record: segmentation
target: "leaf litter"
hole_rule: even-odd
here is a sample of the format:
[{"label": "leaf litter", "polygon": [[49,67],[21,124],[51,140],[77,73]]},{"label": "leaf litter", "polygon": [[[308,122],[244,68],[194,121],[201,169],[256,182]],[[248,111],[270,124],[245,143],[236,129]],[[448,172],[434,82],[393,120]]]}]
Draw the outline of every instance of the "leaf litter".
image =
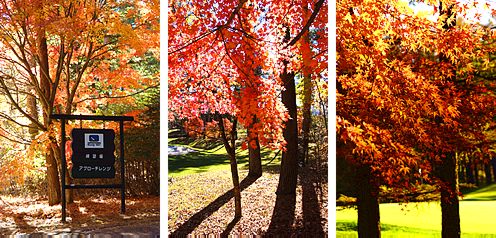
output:
[{"label": "leaf litter", "polygon": [[[242,209],[242,216],[238,221],[234,220],[234,200],[232,196],[226,196],[226,192],[233,188],[230,171],[218,171],[201,173],[177,177],[169,179],[168,216],[169,214],[168,226],[171,236],[183,236],[187,234],[200,235],[261,235],[282,232],[289,232],[293,235],[304,235],[314,237],[327,237],[328,232],[327,209],[328,200],[327,193],[327,171],[317,172],[313,167],[299,168],[299,175],[294,214],[294,221],[290,227],[279,227],[275,224],[276,230],[269,231],[276,202],[276,190],[278,183],[279,175],[277,171],[264,172],[262,176],[246,187],[241,191]],[[247,171],[240,171],[240,180],[247,180]]]}]

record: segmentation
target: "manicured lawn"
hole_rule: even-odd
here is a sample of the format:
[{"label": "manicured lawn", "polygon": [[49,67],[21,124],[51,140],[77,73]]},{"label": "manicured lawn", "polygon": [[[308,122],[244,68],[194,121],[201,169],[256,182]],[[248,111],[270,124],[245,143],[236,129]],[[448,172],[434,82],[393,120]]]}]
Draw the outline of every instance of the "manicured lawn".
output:
[{"label": "manicured lawn", "polygon": [[[218,142],[214,143],[210,142],[205,142],[201,140],[188,141],[184,141],[173,138],[168,140],[169,145],[183,146],[194,150],[197,152],[193,152],[183,155],[168,156],[168,177],[174,177],[203,172],[225,170],[230,171],[230,166],[229,159],[226,151],[222,143]],[[263,167],[276,166],[280,165],[280,152],[277,158],[270,162],[273,159],[277,152],[266,149],[262,149],[261,153],[262,157],[262,165],[267,165]],[[248,150],[241,150],[240,147],[237,151],[237,156],[238,168],[241,170],[248,169]]]},{"label": "manicured lawn", "polygon": [[[440,237],[441,225],[441,210],[439,202],[424,202],[420,203],[398,204],[397,203],[381,204],[380,209],[381,223],[383,227],[383,237]],[[464,200],[460,201],[460,212],[462,237],[496,237],[496,199],[496,185],[493,185],[477,190],[464,196]],[[357,215],[355,209],[336,210],[337,228],[337,237],[357,237],[356,231],[356,223]]]}]

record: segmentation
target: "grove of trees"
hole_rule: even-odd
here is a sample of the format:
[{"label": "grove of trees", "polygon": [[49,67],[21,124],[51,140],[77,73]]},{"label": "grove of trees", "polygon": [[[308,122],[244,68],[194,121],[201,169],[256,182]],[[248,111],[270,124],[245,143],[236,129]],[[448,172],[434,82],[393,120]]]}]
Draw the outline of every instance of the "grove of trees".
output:
[{"label": "grove of trees", "polygon": [[[60,177],[61,162],[60,147],[60,135],[59,129],[60,124],[51,119],[52,114],[95,114],[115,115],[128,114],[136,116],[141,115],[132,127],[138,128],[153,122],[146,115],[153,113],[153,108],[158,108],[158,100],[153,101],[148,98],[158,98],[159,76],[158,70],[159,40],[159,1],[155,0],[144,1],[82,0],[61,1],[29,0],[13,1],[0,1],[0,101],[2,105],[0,116],[1,127],[0,135],[10,148],[8,156],[2,157],[2,170],[10,173],[3,174],[6,180],[10,176],[25,177],[32,172],[33,166],[40,157],[46,158],[41,163],[46,169],[46,193],[50,206],[59,203],[61,198]],[[154,156],[158,159],[158,154],[154,152]],[[71,177],[64,178],[69,182]],[[9,160],[15,155],[15,160]]]},{"label": "grove of trees", "polygon": [[[381,185],[391,189],[415,191],[421,181],[435,185],[441,195],[442,223],[442,237],[460,237],[460,228],[458,174],[459,155],[478,150],[487,155],[493,139],[488,136],[487,127],[494,123],[496,100],[492,84],[493,77],[480,78],[480,72],[487,72],[495,50],[493,43],[496,35],[490,26],[479,23],[476,16],[469,19],[469,14],[478,3],[470,1],[460,2],[446,1],[365,1],[341,0],[337,3],[336,21],[337,81],[336,111],[337,115],[337,164],[347,167],[351,174],[348,184],[354,186],[357,199],[359,237],[380,237],[379,193]],[[418,13],[414,10],[417,5],[429,6],[432,11]],[[485,7],[490,12],[490,5],[486,3]]]},{"label": "grove of trees", "polygon": [[[242,216],[238,173],[236,163],[236,149],[237,127],[247,128],[248,135],[242,146],[250,149],[250,175],[256,177],[262,174],[260,162],[260,146],[282,151],[279,183],[277,190],[278,196],[295,196],[298,171],[298,125],[303,122],[304,138],[308,147],[312,101],[312,95],[326,91],[321,85],[327,85],[327,1],[321,0],[274,1],[270,0],[242,0],[238,1],[170,1],[168,8],[168,48],[169,72],[168,76],[169,96],[169,120],[184,120],[186,124],[191,123],[206,115],[213,115],[210,125],[220,130],[220,136],[230,157],[235,198],[236,217]],[[302,82],[304,89],[304,105],[303,120],[298,119],[297,94],[296,82]]]}]

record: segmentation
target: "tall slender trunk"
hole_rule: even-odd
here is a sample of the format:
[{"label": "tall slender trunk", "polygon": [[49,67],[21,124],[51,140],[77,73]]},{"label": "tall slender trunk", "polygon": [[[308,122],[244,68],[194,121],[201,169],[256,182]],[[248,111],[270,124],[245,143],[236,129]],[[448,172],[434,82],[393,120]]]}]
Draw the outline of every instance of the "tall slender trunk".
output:
[{"label": "tall slender trunk", "polygon": [[229,154],[230,162],[232,178],[233,182],[233,186],[235,202],[235,217],[240,217],[242,216],[241,203],[241,196],[240,191],[241,193],[239,178],[237,164],[235,152],[234,151],[230,153]]},{"label": "tall slender trunk", "polygon": [[491,167],[489,163],[490,162],[485,162],[484,165],[485,177],[486,181],[486,185],[488,185],[492,183],[492,180]]},{"label": "tall slender trunk", "polygon": [[295,90],[294,73],[289,73],[285,70],[281,77],[286,90],[282,91],[282,101],[288,111],[290,118],[289,120],[285,122],[285,127],[283,133],[284,138],[287,143],[286,146],[286,151],[282,152],[281,167],[279,181],[277,189],[277,193],[282,195],[289,194],[295,194],[297,182],[298,168],[298,163],[297,118],[296,93]]},{"label": "tall slender trunk", "polygon": [[[455,151],[450,152],[452,153],[447,153],[445,158],[440,165],[439,177],[441,181],[441,197],[442,219],[442,238],[455,238],[460,237],[460,222],[459,209],[458,188],[457,165],[457,157]],[[456,14],[453,4],[446,5],[440,2],[439,8],[440,16],[444,16],[441,22],[444,31],[450,31],[455,27],[456,21],[449,21],[448,19],[456,18]],[[452,76],[448,76],[447,80],[455,83],[457,74],[455,66],[453,65],[451,70]],[[443,52],[439,56],[440,61],[448,64],[452,64],[448,57]]]},{"label": "tall slender trunk", "polygon": [[467,181],[468,183],[475,184],[474,169],[473,170],[474,163],[473,165],[472,159],[469,158],[467,154],[467,162],[465,166]]},{"label": "tall slender trunk", "polygon": [[[58,204],[61,200],[61,187],[60,185],[58,165],[61,161],[57,161],[57,158],[54,152],[49,148],[46,155],[46,164],[47,168],[46,172],[47,178],[47,192],[49,205],[53,205]],[[41,28],[38,32],[38,50],[40,73],[40,84],[41,90],[45,98],[50,98],[51,92],[51,82],[49,74],[49,64],[48,53],[47,40],[45,36],[45,31]],[[51,113],[51,108],[47,108],[46,105],[43,109],[43,114],[44,124],[46,128],[49,128],[52,123],[50,117]]]},{"label": "tall slender trunk", "polygon": [[491,163],[494,177],[494,182],[496,182],[496,157],[495,157],[491,159]]},{"label": "tall slender trunk", "polygon": [[467,180],[464,168],[466,167],[466,161],[463,161],[463,163],[460,161],[458,164],[458,169],[457,167],[458,172],[459,182],[462,183],[467,183]]},{"label": "tall slender trunk", "polygon": [[311,78],[312,70],[310,65],[312,60],[311,58],[310,37],[308,31],[304,36],[304,40],[302,44],[303,59],[303,119],[302,124],[303,146],[303,158],[301,158],[304,166],[307,160],[308,162],[308,150],[310,132],[311,124],[311,116],[312,94],[312,87],[313,87]]},{"label": "tall slender trunk", "polygon": [[441,165],[438,172],[441,180],[441,198],[442,220],[442,238],[453,238],[460,237],[460,226],[459,203],[458,192],[457,165],[457,159],[454,153],[449,153],[446,157]]},{"label": "tall slender trunk", "polygon": [[479,186],[480,185],[479,174],[478,161],[474,160],[472,166],[473,166],[474,174],[474,178],[476,186]]},{"label": "tall slender trunk", "polygon": [[235,118],[232,122],[232,127],[230,132],[230,136],[231,144],[227,137],[225,128],[222,115],[217,115],[217,120],[218,120],[221,133],[222,140],[224,144],[225,148],[228,153],[230,161],[231,171],[233,183],[233,187],[235,203],[235,218],[238,218],[242,216],[241,203],[241,192],[239,178],[235,151],[236,149],[236,142],[235,144],[237,133],[237,121]]},{"label": "tall slender trunk", "polygon": [[358,234],[359,238],[377,238],[381,237],[380,228],[380,221],[379,202],[378,197],[379,191],[379,187],[371,174],[371,170],[368,166],[364,166],[357,169],[356,178],[357,191],[358,227]]}]

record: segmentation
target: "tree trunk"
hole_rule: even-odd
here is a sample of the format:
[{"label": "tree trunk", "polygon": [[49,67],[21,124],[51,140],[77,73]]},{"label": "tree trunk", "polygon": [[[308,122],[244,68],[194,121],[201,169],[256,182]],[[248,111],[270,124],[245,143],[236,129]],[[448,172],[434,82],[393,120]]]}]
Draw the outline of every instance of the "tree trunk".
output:
[{"label": "tree trunk", "polygon": [[379,202],[378,197],[379,191],[379,187],[375,181],[373,181],[373,176],[371,176],[371,171],[369,167],[361,167],[357,169],[356,177],[357,189],[358,228],[358,234],[359,238],[377,238],[381,237],[380,228],[380,223]]},{"label": "tree trunk", "polygon": [[467,181],[467,182],[471,184],[475,184],[475,180],[473,166],[474,166],[471,160],[471,159],[468,158],[467,162],[465,166]]},{"label": "tree trunk", "polygon": [[466,161],[462,162],[464,163],[458,163],[458,173],[459,183],[467,183],[466,175],[465,173]]},{"label": "tree trunk", "polygon": [[47,178],[47,188],[48,202],[50,206],[60,203],[61,199],[61,188],[59,179],[58,168],[57,164],[56,159],[52,150],[48,149],[46,156]]},{"label": "tree trunk", "polygon": [[496,157],[495,157],[491,159],[491,163],[494,177],[494,182],[496,182]]},{"label": "tree trunk", "polygon": [[[442,219],[442,238],[455,238],[460,237],[460,223],[459,208],[458,189],[457,166],[457,157],[455,151],[451,151],[453,152],[446,154],[446,158],[442,162],[440,166],[439,176],[441,181],[441,197]],[[456,12],[453,10],[454,4],[449,3],[446,7],[443,2],[439,2],[440,16],[445,16],[438,19],[442,19],[443,30],[447,32],[454,28],[456,24],[456,21],[448,21],[448,19],[452,17],[456,18]],[[448,77],[448,81],[455,83],[457,73],[454,66],[451,70],[452,75]],[[448,64],[452,64],[448,57],[443,52],[439,56],[440,61]]]},{"label": "tree trunk", "polygon": [[232,178],[233,182],[233,186],[235,202],[235,218],[240,217],[242,216],[241,203],[241,196],[240,191],[241,193],[239,178],[235,153],[233,150],[229,155],[230,161]]},{"label": "tree trunk", "polygon": [[304,36],[304,40],[302,43],[303,50],[302,51],[303,65],[303,119],[302,123],[303,149],[303,158],[301,158],[304,166],[308,160],[308,150],[311,122],[312,89],[312,82],[311,77],[312,73],[311,64],[312,59],[311,58],[310,37],[308,31]]},{"label": "tree trunk", "polygon": [[285,107],[287,108],[290,118],[285,124],[285,127],[283,131],[283,135],[286,142],[286,151],[282,152],[281,167],[278,187],[276,193],[284,195],[287,194],[295,194],[297,182],[298,166],[298,148],[297,117],[296,94],[295,90],[294,73],[288,73],[285,68],[281,78],[284,84],[285,89],[282,93],[282,101]]},{"label": "tree trunk", "polygon": [[439,167],[439,176],[441,180],[441,197],[442,219],[442,238],[453,238],[460,237],[460,224],[459,207],[458,190],[457,167],[457,159],[454,153],[452,153],[447,155],[443,162]]},{"label": "tree trunk", "polygon": [[241,203],[241,196],[240,191],[241,193],[239,178],[237,165],[236,156],[235,152],[236,146],[235,142],[237,134],[237,120],[235,119],[233,120],[230,134],[231,144],[229,144],[229,141],[226,135],[226,132],[222,116],[218,115],[218,120],[221,133],[222,140],[224,144],[225,148],[228,153],[230,161],[231,171],[233,183],[233,187],[235,202],[235,218],[238,218],[242,216]]},{"label": "tree trunk", "polygon": [[479,178],[479,174],[478,165],[477,161],[473,161],[473,164],[472,165],[474,169],[474,177],[476,186],[479,186],[480,185]]},{"label": "tree trunk", "polygon": [[484,163],[484,167],[485,175],[486,185],[488,185],[492,183],[492,180],[491,167],[489,163]]},{"label": "tree trunk", "polygon": [[[248,176],[257,178],[261,176],[262,174],[262,168],[261,159],[260,146],[258,138],[259,137],[255,135],[250,141],[248,148],[249,152],[249,172]],[[247,130],[248,138],[251,138],[250,134],[251,134],[249,127]],[[255,145],[255,148],[252,147],[252,145]]]},{"label": "tree trunk", "polygon": [[[62,160],[61,149],[57,142],[58,141],[52,141],[51,146],[52,151],[57,162],[58,166],[58,168],[62,168]],[[70,190],[66,190],[66,202],[69,203],[73,203],[74,199],[73,198],[73,189],[68,189]],[[70,169],[66,168],[65,180],[65,184],[68,185],[68,184],[72,184],[72,180],[73,181],[69,174],[69,170]],[[60,187],[61,190],[61,185],[59,185]],[[67,162],[66,165],[67,167]]]},{"label": "tree trunk", "polygon": [[[48,195],[49,205],[54,205],[60,203],[61,199],[61,189],[59,177],[58,166],[60,162],[57,158],[54,152],[51,148],[47,148],[46,160],[47,172],[47,191]],[[47,42],[45,35],[45,31],[42,27],[38,31],[38,52],[40,72],[40,87],[43,94],[45,98],[50,99],[51,97],[51,82],[49,72],[49,64]],[[43,114],[44,124],[46,128],[50,128],[51,122],[50,116],[52,108],[48,105],[43,105]]]},{"label": "tree trunk", "polygon": [[[28,114],[37,120],[39,120],[39,114],[38,114],[36,98],[34,96],[28,95],[27,98],[27,110]],[[38,133],[38,128],[35,123],[31,123],[29,129],[29,131],[30,137],[32,141],[35,140],[36,137]]]}]

